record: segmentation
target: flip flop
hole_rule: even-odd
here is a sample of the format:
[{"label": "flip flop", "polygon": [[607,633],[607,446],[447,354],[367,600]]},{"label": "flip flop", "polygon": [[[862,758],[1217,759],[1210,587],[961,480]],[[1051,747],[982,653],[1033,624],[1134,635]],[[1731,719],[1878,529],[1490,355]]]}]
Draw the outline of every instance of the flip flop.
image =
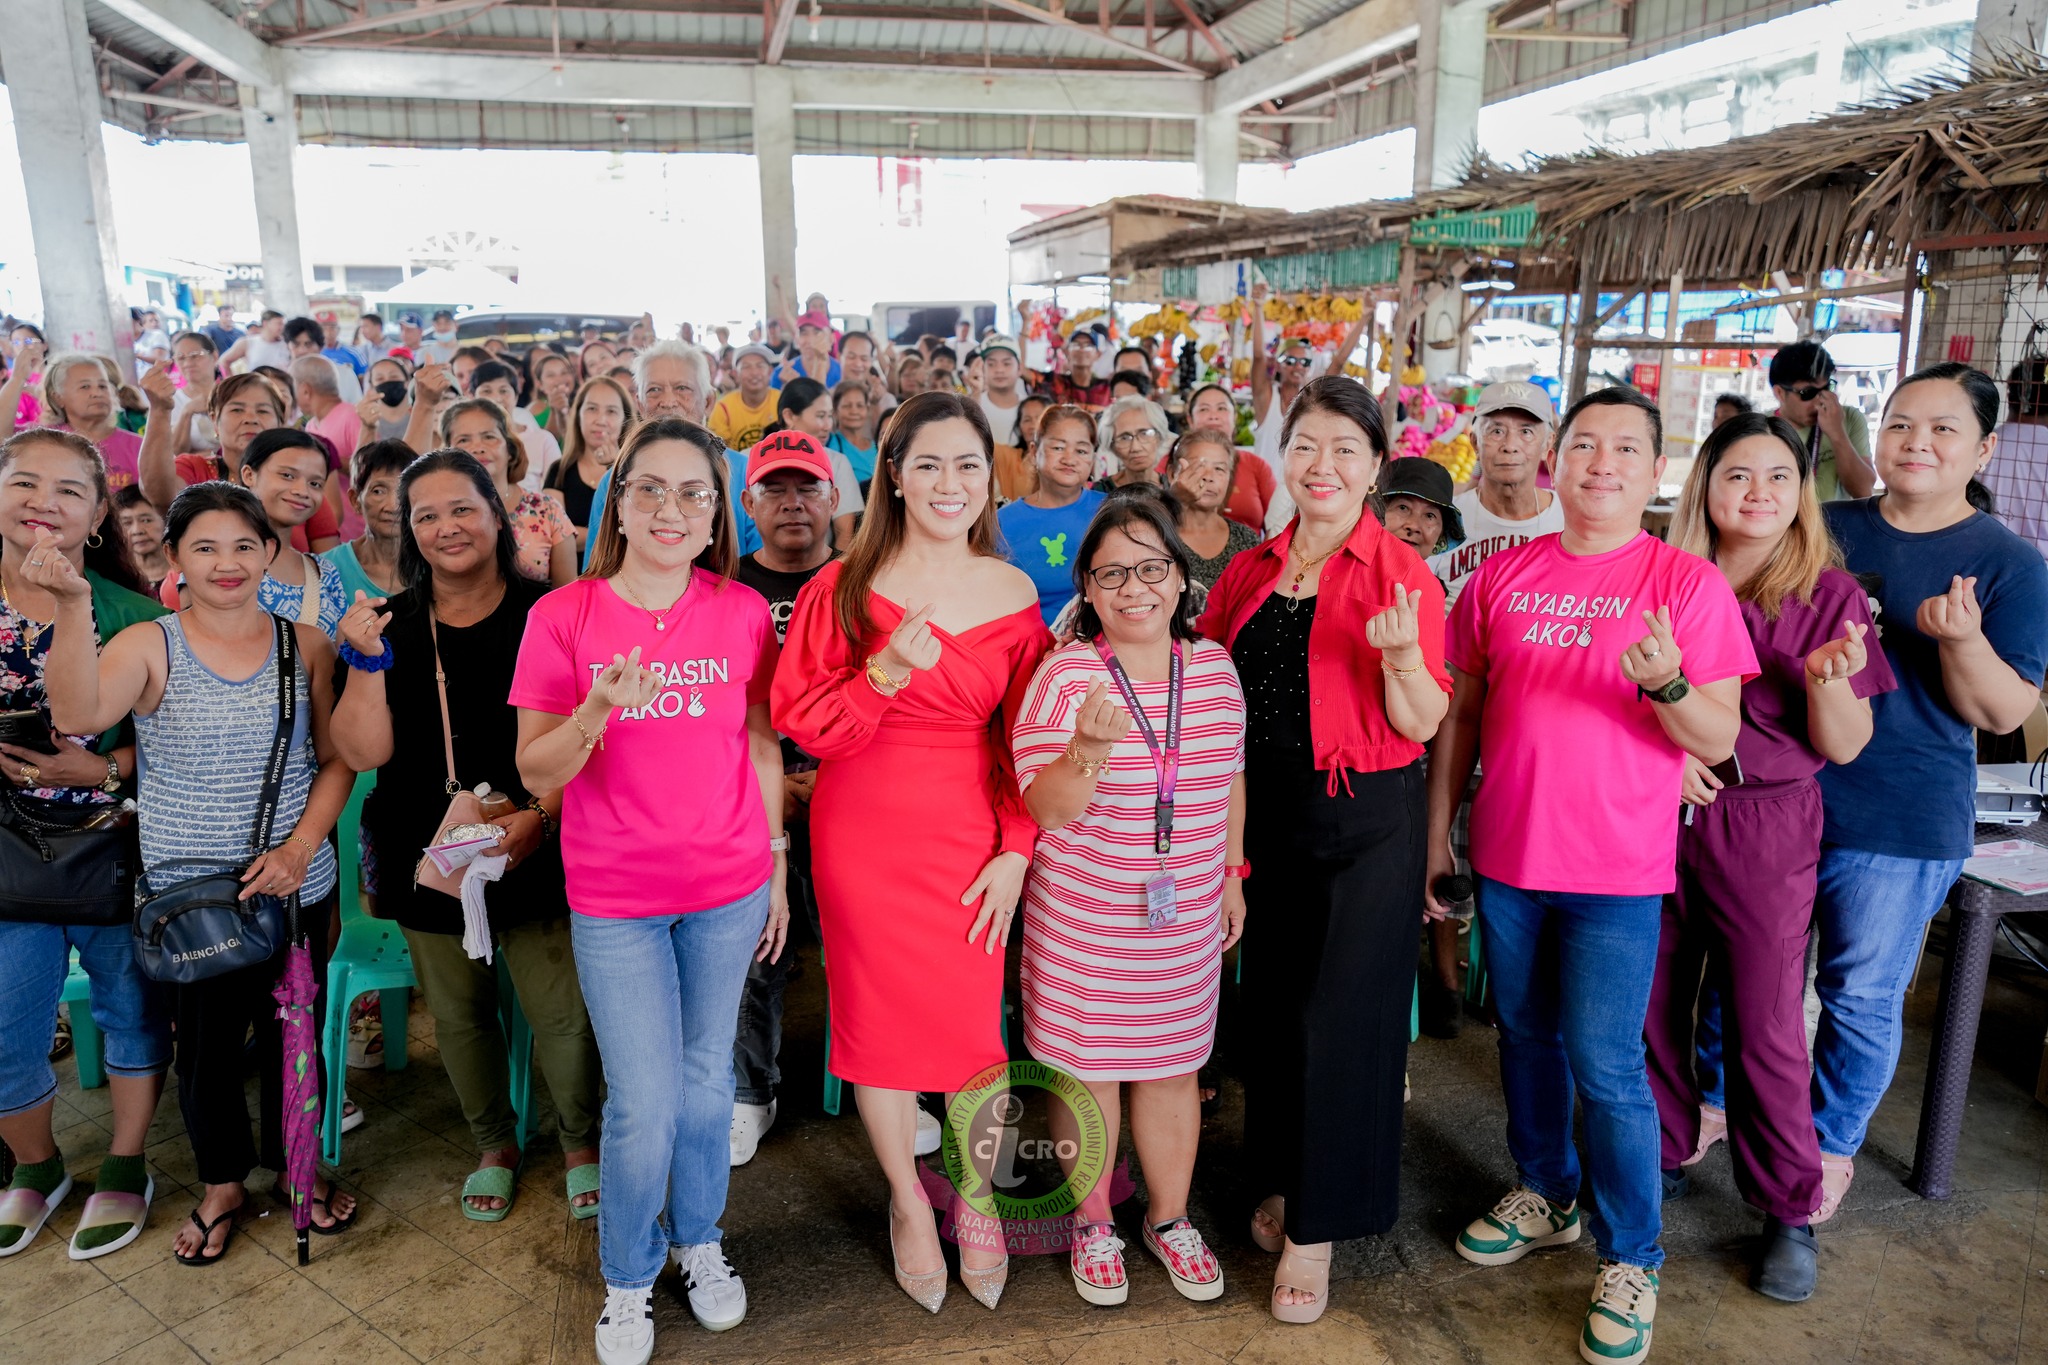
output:
[{"label": "flip flop", "polygon": [[0,1248],[0,1257],[12,1256],[25,1250],[34,1240],[48,1219],[68,1195],[74,1183],[68,1173],[56,1188],[46,1197],[29,1188],[13,1188],[0,1193],[0,1226],[22,1227],[25,1231],[10,1245]]},{"label": "flip flop", "polygon": [[[234,1220],[245,1204],[239,1204],[209,1222],[201,1220],[196,1209],[188,1215],[189,1219],[202,1232],[202,1240],[198,1256],[174,1252],[174,1257],[180,1264],[196,1267],[209,1266],[224,1258],[233,1241],[237,1228]],[[218,1251],[210,1255],[206,1255],[206,1246],[214,1229],[224,1222],[228,1223],[228,1231]]]},{"label": "flip flop", "polygon": [[[334,1187],[330,1182],[330,1193],[327,1197],[311,1196],[309,1202],[312,1206],[326,1210],[332,1222],[325,1226],[315,1220],[309,1222],[310,1230],[316,1234],[326,1236],[338,1235],[352,1226],[361,1209],[360,1203],[344,1218],[337,1218],[333,1213],[331,1202]],[[292,1204],[292,1194],[281,1178],[272,1188],[272,1196],[288,1206]]]},{"label": "flip flop", "polygon": [[[135,1240],[143,1230],[154,1195],[154,1180],[150,1175],[143,1193],[104,1191],[94,1193],[86,1202],[69,1249],[69,1258],[75,1261],[90,1260],[123,1248]],[[81,1249],[78,1236],[91,1229],[123,1225],[129,1225],[126,1233],[105,1244],[88,1249]]]},{"label": "flip flop", "polygon": [[600,1205],[597,1201],[580,1207],[573,1202],[579,1196],[600,1191],[600,1167],[598,1162],[592,1162],[567,1169],[565,1179],[572,1215],[579,1220],[585,1220],[598,1215]]},{"label": "flip flop", "polygon": [[[492,1166],[476,1169],[464,1182],[459,1203],[463,1216],[474,1221],[490,1223],[503,1221],[511,1211],[516,1189],[516,1170],[510,1167]],[[480,1209],[467,1202],[472,1197],[501,1199],[505,1201],[501,1207],[493,1209]]]}]

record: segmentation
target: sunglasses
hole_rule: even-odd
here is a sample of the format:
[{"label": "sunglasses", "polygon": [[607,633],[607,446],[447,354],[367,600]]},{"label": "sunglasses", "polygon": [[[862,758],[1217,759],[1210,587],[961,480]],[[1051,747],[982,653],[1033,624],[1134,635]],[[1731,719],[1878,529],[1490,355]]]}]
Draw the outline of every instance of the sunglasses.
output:
[{"label": "sunglasses", "polygon": [[1832,380],[1818,385],[1802,385],[1792,386],[1788,390],[1804,402],[1811,402],[1821,393],[1829,391],[1832,387]]}]

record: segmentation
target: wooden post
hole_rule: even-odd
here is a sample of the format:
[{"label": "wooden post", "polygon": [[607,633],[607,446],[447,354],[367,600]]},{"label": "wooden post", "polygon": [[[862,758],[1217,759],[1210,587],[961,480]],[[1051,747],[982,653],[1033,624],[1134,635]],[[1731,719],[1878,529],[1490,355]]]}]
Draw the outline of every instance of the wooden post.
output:
[{"label": "wooden post", "polygon": [[1598,283],[1592,264],[1588,262],[1581,265],[1577,327],[1574,331],[1572,361],[1566,393],[1566,406],[1576,402],[1585,394],[1590,372],[1590,358],[1597,330]]},{"label": "wooden post", "polygon": [[1665,332],[1666,342],[1676,342],[1680,337],[1679,305],[1685,288],[1685,276],[1681,271],[1671,277],[1667,293],[1667,314]]},{"label": "wooden post", "polygon": [[1380,398],[1387,431],[1391,434],[1394,430],[1401,386],[1401,376],[1409,357],[1408,332],[1411,322],[1411,299],[1415,286],[1416,261],[1414,247],[1403,245],[1399,260],[1395,317],[1389,341],[1390,368],[1388,386]]}]

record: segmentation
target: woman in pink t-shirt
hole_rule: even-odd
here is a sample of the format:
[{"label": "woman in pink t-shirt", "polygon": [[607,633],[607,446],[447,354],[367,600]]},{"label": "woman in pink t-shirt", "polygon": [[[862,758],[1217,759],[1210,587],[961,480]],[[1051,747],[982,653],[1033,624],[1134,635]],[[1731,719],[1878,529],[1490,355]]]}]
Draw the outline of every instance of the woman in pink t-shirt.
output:
[{"label": "woman in pink t-shirt", "polygon": [[82,435],[98,448],[107,466],[109,486],[114,492],[137,481],[141,438],[119,427],[120,410],[116,390],[99,357],[82,352],[67,352],[49,361],[43,380],[43,421],[48,425]]},{"label": "woman in pink t-shirt", "polygon": [[780,956],[787,925],[781,751],[767,714],[776,639],[765,599],[730,579],[737,559],[723,449],[704,428],[665,419],[639,426],[617,462],[617,486],[584,578],[548,594],[530,612],[509,699],[519,710],[518,770],[529,791],[563,791],[563,851],[577,968],[609,1085],[603,1124],[599,1256],[609,1295],[595,1331],[600,1358],[645,1360],[652,1344],[651,1286],[672,1250],[698,1321],[714,1331],[737,1325],[746,1312],[745,1289],[720,1250],[734,1084],[731,1058],[742,986],[751,960]]}]

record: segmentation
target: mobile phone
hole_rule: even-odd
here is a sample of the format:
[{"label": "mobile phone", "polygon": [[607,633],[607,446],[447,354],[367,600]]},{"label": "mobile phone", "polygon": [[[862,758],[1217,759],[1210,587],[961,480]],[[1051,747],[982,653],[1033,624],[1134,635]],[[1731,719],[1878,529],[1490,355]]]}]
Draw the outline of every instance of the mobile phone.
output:
[{"label": "mobile phone", "polygon": [[51,726],[41,710],[29,709],[0,712],[0,743],[44,754],[56,754],[58,750],[51,738]]},{"label": "mobile phone", "polygon": [[1737,757],[1731,753],[1730,757],[1721,763],[1712,766],[1709,770],[1722,784],[1724,789],[1738,787],[1743,784],[1743,774]]},{"label": "mobile phone", "polygon": [[404,381],[384,381],[375,386],[382,405],[395,409],[402,406],[406,398],[407,386]]}]

